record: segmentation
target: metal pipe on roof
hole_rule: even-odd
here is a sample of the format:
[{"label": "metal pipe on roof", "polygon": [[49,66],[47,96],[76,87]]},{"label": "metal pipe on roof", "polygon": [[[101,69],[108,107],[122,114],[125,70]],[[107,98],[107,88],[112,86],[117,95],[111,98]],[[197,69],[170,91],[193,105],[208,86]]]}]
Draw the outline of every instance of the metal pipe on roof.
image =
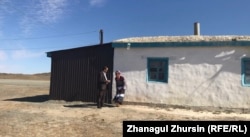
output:
[{"label": "metal pipe on roof", "polygon": [[194,25],[194,35],[200,36],[200,23],[199,22],[195,22]]},{"label": "metal pipe on roof", "polygon": [[101,28],[99,34],[100,34],[99,39],[100,37],[100,45],[104,44],[103,43],[103,30]]}]

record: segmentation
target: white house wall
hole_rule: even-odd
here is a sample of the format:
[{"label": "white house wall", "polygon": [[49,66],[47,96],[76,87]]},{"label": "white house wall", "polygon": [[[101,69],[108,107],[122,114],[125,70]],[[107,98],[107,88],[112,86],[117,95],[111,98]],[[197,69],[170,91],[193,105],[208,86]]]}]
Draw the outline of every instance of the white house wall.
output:
[{"label": "white house wall", "polygon": [[[243,87],[241,83],[241,57],[250,57],[250,48],[244,47],[172,47],[150,48],[135,48],[131,47],[130,49],[122,48],[115,48],[114,57],[114,70],[122,70],[122,75],[126,78],[127,86],[125,101],[134,102],[159,103],[173,105],[196,106],[229,107],[232,108],[250,108],[250,87]],[[168,83],[152,82],[147,81],[147,57],[169,57],[169,64]],[[115,90],[113,90],[113,95],[115,94]],[[114,85],[113,83],[113,89],[115,89]]]}]

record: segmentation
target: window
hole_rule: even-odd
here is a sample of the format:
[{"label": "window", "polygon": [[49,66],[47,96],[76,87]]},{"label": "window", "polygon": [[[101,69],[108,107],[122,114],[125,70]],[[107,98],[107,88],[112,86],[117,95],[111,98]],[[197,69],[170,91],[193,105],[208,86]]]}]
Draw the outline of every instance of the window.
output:
[{"label": "window", "polygon": [[243,58],[242,61],[242,82],[244,86],[250,86],[250,58]]},{"label": "window", "polygon": [[168,58],[148,58],[147,62],[148,68],[148,73],[147,78],[148,76],[148,81],[165,82],[167,83],[168,81]]}]

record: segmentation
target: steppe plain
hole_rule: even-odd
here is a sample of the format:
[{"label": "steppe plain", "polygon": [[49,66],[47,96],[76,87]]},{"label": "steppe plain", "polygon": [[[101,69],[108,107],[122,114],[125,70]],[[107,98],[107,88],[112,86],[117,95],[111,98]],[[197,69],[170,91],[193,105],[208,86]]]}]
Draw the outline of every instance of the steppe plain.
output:
[{"label": "steppe plain", "polygon": [[183,120],[187,121],[204,120],[246,120],[250,120],[250,113],[221,112],[205,111],[196,111],[191,109],[155,107],[142,105],[136,105],[126,104],[120,107],[113,107],[111,103],[101,109],[97,109],[95,103],[91,102],[83,102],[79,101],[67,102],[59,100],[49,100],[50,75],[46,73],[42,74],[29,75],[15,74],[0,74],[0,136],[3,137],[122,137],[122,124],[124,120],[155,120],[159,121],[172,120]]}]

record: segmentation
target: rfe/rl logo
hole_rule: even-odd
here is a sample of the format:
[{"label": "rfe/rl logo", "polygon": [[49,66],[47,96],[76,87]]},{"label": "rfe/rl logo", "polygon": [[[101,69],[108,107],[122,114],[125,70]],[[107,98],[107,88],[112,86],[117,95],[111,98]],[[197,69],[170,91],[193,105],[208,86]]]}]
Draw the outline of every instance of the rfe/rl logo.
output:
[{"label": "rfe/rl logo", "polygon": [[214,132],[244,132],[243,127],[242,129],[241,125],[210,125],[211,127],[210,128],[211,130],[209,131]]}]

